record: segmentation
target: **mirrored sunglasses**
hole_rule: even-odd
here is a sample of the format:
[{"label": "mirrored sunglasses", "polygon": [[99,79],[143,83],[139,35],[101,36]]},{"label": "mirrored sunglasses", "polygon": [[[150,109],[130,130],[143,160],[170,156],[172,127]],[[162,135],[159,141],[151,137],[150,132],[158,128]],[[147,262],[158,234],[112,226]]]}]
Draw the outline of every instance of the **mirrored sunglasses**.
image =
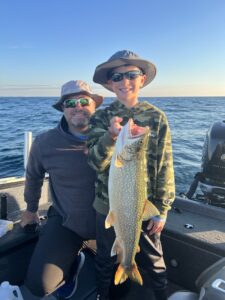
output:
[{"label": "mirrored sunglasses", "polygon": [[123,73],[115,72],[117,73],[112,73],[109,77],[109,79],[113,81],[114,82],[118,82],[122,80],[123,80],[124,77],[129,80],[133,80],[137,78],[139,76],[143,75],[143,72],[140,70],[133,70]]},{"label": "mirrored sunglasses", "polygon": [[78,99],[66,99],[63,103],[64,107],[69,108],[73,108],[77,106],[79,102],[79,104],[83,107],[84,106],[89,106],[92,101],[94,100],[86,98],[85,98],[82,98]]}]

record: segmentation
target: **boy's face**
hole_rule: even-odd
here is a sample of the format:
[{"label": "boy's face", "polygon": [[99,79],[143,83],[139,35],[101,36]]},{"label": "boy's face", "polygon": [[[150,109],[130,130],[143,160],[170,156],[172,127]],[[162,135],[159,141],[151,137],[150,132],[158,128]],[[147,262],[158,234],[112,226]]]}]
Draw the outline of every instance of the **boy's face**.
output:
[{"label": "boy's face", "polygon": [[[122,76],[122,80],[114,82],[112,79],[108,80],[108,83],[111,88],[116,95],[119,101],[127,107],[133,107],[138,101],[138,94],[140,89],[143,85],[146,79],[146,75],[139,74],[135,79],[127,79],[126,76]],[[122,66],[114,69],[112,73],[114,74],[117,73],[125,73],[129,71],[140,71],[139,67],[133,66]]]}]

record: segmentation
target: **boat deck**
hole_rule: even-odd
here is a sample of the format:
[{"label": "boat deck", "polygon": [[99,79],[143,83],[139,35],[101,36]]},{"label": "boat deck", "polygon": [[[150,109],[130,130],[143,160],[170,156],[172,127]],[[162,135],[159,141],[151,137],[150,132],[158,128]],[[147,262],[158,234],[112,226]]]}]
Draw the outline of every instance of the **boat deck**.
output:
[{"label": "boat deck", "polygon": [[[225,256],[225,210],[223,209],[184,199],[177,197],[169,214],[165,229],[162,234],[162,241],[168,273],[169,283],[169,294],[177,290],[185,289],[196,291],[195,281],[202,272],[221,258]],[[8,218],[16,222],[13,230],[0,239],[0,282],[7,280],[12,284],[21,285],[25,277],[28,264],[38,238],[38,233],[31,233],[25,234],[17,222],[20,218],[21,212],[25,207],[23,199],[23,182],[0,184],[0,194],[6,194],[8,198]],[[94,270],[94,262],[93,258],[87,258],[87,270],[80,273],[78,288],[71,300],[95,300],[95,280],[92,273]],[[121,286],[114,290],[113,300],[119,299],[130,300],[142,299],[155,300],[150,287],[150,279],[143,273],[144,286],[142,287],[132,283],[128,289],[126,294],[121,297],[117,295],[123,292]],[[40,215],[45,215],[48,207],[51,203],[48,200],[48,186],[46,180],[43,199],[40,203]],[[39,298],[29,296],[23,300],[38,300]],[[51,296],[41,299],[44,300],[56,300]],[[192,225],[192,229],[186,227],[186,224]],[[92,289],[88,288],[91,283]]]},{"label": "boat deck", "polygon": [[[16,223],[13,230],[1,238],[0,257],[0,261],[3,262],[8,261],[7,266],[0,271],[0,281],[9,280],[11,284],[21,284],[25,276],[27,267],[38,237],[38,233],[24,233],[19,224],[20,223]],[[94,262],[94,255],[93,250],[88,249],[84,249],[85,257],[85,263],[79,275],[78,282],[78,288],[74,295],[69,299],[74,300],[94,300],[96,295],[95,273]],[[112,295],[111,299],[116,300],[116,299],[133,300],[141,298],[143,300],[151,299],[155,300],[151,289],[150,280],[144,271],[141,267],[139,268],[143,278],[144,285],[140,286],[127,280],[125,284],[117,286],[111,290]],[[41,298],[32,296],[22,285],[24,300],[41,300]],[[182,289],[170,282],[169,287],[170,294],[176,290]],[[42,300],[57,300],[54,296],[50,295],[50,296],[42,298]],[[40,213],[46,214],[46,209],[44,206],[44,210],[40,210]],[[45,220],[42,221],[44,224]]]},{"label": "boat deck", "polygon": [[[94,256],[90,252],[84,250],[85,256],[85,263],[79,275],[78,280],[78,286],[76,291],[74,295],[69,299],[74,300],[94,300],[96,296],[95,274],[94,265]],[[144,300],[155,300],[150,284],[150,280],[144,271],[140,269],[143,279],[144,284],[143,287],[128,280],[123,284],[115,287],[115,285],[111,290],[111,299],[114,300],[118,299],[131,300],[135,300],[139,299]],[[32,297],[28,292],[24,300],[54,300],[58,299],[51,295],[47,297],[41,299],[36,297]],[[168,291],[170,295],[175,291],[182,288],[170,282]]]}]

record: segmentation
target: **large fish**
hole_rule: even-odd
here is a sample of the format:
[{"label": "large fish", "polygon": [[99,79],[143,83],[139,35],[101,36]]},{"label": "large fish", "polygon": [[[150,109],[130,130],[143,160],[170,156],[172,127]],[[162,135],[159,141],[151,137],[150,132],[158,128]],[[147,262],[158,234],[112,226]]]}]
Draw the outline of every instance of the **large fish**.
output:
[{"label": "large fish", "polygon": [[105,227],[108,228],[114,226],[116,237],[111,252],[111,256],[118,255],[119,266],[116,272],[114,282],[117,284],[124,282],[128,277],[142,285],[143,283],[142,278],[138,270],[135,260],[136,253],[140,251],[139,242],[143,220],[148,220],[151,216],[159,215],[159,211],[151,202],[147,200],[147,162],[146,153],[150,131],[149,127],[140,127],[135,124],[131,118],[128,123],[122,128],[116,142],[110,166],[108,187],[109,191],[109,198],[110,210],[105,222]]}]

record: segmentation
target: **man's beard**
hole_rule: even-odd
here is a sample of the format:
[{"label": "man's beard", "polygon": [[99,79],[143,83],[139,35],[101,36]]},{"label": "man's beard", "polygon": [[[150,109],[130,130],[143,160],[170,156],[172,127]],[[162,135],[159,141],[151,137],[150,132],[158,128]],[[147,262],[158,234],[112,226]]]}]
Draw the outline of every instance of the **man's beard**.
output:
[{"label": "man's beard", "polygon": [[[88,126],[91,115],[90,113],[82,110],[78,111],[75,112],[78,113],[79,113],[79,117],[77,117],[75,113],[74,117],[71,120],[71,124],[76,128],[80,129],[87,128],[87,126]],[[80,117],[81,114],[82,117]]]}]

